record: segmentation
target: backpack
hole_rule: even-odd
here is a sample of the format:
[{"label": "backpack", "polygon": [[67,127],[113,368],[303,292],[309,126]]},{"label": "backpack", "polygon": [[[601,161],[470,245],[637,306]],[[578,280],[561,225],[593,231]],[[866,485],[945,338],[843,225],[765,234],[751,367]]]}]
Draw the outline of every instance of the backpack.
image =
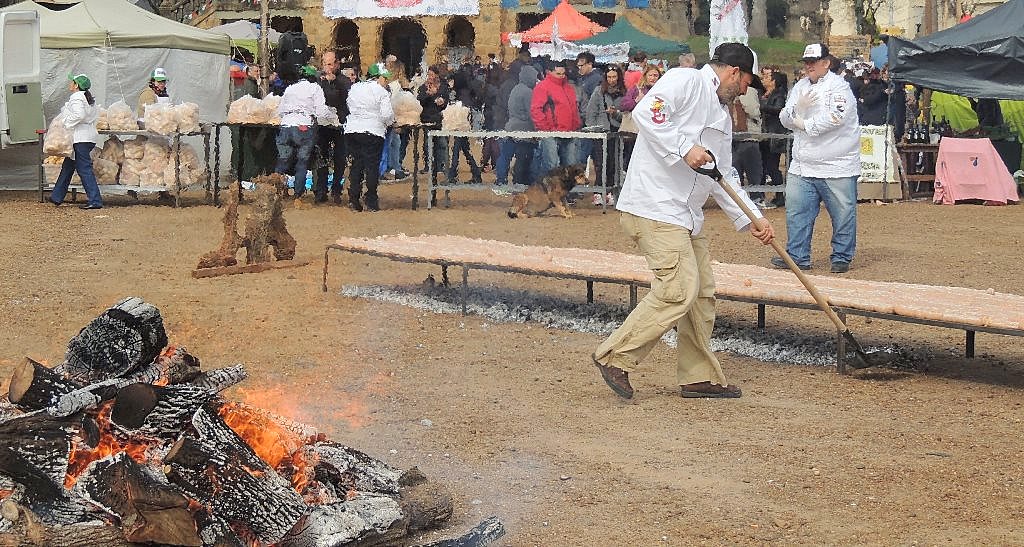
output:
[{"label": "backpack", "polygon": [[293,80],[298,79],[299,71],[302,66],[308,63],[313,54],[313,48],[309,45],[307,36],[301,32],[290,31],[281,34],[275,56],[277,71],[285,80]]}]

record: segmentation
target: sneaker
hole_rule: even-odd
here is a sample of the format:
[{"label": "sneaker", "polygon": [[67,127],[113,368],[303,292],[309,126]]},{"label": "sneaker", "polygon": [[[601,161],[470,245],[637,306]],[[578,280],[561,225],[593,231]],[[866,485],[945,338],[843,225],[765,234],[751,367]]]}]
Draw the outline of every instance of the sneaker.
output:
[{"label": "sneaker", "polygon": [[592,361],[599,370],[606,384],[619,396],[626,399],[630,399],[634,396],[634,391],[629,382],[628,377],[628,372],[622,370],[616,367],[602,365],[592,354]]},{"label": "sneaker", "polygon": [[[773,267],[781,269],[789,269],[789,267],[784,259],[778,256],[776,256],[771,258],[770,262]],[[811,264],[804,265],[798,264],[798,268],[805,271],[811,269]]]},{"label": "sneaker", "polygon": [[605,197],[605,201],[606,205],[610,206],[614,206],[616,204],[616,200],[613,194],[609,192]]},{"label": "sneaker", "polygon": [[839,273],[837,274],[847,273],[849,270],[849,263],[840,261],[831,263],[831,270],[830,268],[831,273]]},{"label": "sneaker", "polygon": [[602,206],[603,204],[602,196],[600,194],[596,193],[592,195],[592,204],[595,206]]},{"label": "sneaker", "polygon": [[739,398],[743,395],[741,390],[738,386],[732,385],[724,386],[705,381],[707,382],[703,382],[681,385],[681,396],[685,398]]},{"label": "sneaker", "polygon": [[356,212],[362,212],[363,208],[362,204],[357,200],[350,200],[348,204],[348,208]]}]

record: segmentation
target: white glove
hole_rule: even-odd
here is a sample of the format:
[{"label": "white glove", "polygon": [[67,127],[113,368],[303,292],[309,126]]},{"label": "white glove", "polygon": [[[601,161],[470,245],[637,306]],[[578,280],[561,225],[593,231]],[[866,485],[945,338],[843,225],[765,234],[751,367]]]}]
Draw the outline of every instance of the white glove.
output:
[{"label": "white glove", "polygon": [[797,97],[797,98],[794,104],[794,109],[795,117],[799,117],[801,118],[806,117],[806,115],[811,108],[818,103],[818,96],[813,91],[809,91]]},{"label": "white glove", "polygon": [[804,119],[797,117],[793,116],[795,117],[792,117],[792,122],[794,126],[801,130],[805,130],[805,123]]}]

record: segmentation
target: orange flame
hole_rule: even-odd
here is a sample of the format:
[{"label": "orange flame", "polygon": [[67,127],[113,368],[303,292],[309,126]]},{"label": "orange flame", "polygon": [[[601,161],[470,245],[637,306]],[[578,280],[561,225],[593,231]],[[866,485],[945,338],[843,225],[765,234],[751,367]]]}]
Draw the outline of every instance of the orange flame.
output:
[{"label": "orange flame", "polygon": [[291,473],[290,482],[297,492],[302,493],[308,485],[313,475],[313,463],[309,461],[303,447],[308,441],[276,422],[267,415],[241,403],[226,403],[219,409],[219,414],[228,426],[246,442],[260,458],[272,468],[286,476]]},{"label": "orange flame", "polygon": [[113,434],[110,419],[110,415],[113,404],[112,400],[101,404],[95,421],[99,424],[100,438],[95,448],[91,448],[80,442],[72,442],[64,485],[69,489],[76,483],[78,478],[92,462],[96,461],[125,451],[135,462],[144,463],[149,459],[146,453],[152,443],[140,438],[133,438],[123,444],[116,439]]}]

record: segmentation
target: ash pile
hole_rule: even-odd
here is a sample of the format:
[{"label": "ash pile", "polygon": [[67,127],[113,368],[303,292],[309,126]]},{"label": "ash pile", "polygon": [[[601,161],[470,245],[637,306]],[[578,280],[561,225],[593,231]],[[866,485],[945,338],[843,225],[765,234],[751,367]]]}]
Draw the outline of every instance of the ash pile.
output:
[{"label": "ash pile", "polygon": [[[311,427],[223,397],[220,392],[246,378],[243,365],[207,370],[185,348],[169,345],[159,309],[135,297],[124,299],[95,319],[69,342],[64,362],[52,368],[29,359],[15,370],[0,418],[0,545],[135,545],[328,547],[346,545],[411,545],[414,534],[443,526],[452,516],[452,497],[444,487],[428,480],[417,468],[401,471],[362,452],[330,440]],[[432,543],[438,545],[485,545],[505,533],[502,524],[493,516],[462,536]]]}]

